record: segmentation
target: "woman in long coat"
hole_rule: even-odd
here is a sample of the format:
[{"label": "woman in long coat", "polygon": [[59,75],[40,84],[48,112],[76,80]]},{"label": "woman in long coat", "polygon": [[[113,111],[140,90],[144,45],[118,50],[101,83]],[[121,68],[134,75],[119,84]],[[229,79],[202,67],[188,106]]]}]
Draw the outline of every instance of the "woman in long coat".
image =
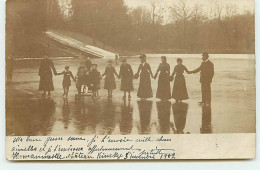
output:
[{"label": "woman in long coat", "polygon": [[54,88],[52,78],[52,74],[53,72],[56,76],[57,73],[53,63],[48,57],[49,56],[45,54],[43,58],[44,58],[41,62],[40,64],[39,73],[40,78],[39,91],[44,91],[43,94],[44,97],[46,95],[46,91],[48,91],[48,95],[50,96],[50,91],[54,91]]},{"label": "woman in long coat", "polygon": [[106,76],[105,79],[104,89],[107,89],[108,91],[108,98],[112,98],[112,93],[113,89],[117,88],[116,87],[115,76],[114,76],[115,74],[118,78],[119,76],[116,71],[114,67],[112,65],[113,61],[109,60],[108,62],[108,66],[106,67],[105,71],[102,76],[102,77],[105,76]]},{"label": "woman in long coat", "polygon": [[182,64],[182,59],[178,57],[177,62],[178,63],[175,67],[173,72],[171,76],[173,79],[175,74],[174,87],[173,85],[172,98],[173,98],[177,101],[175,102],[181,102],[183,100],[189,99],[187,91],[185,78],[183,74],[184,72],[184,71],[189,74],[190,74],[190,70],[189,72],[186,67]]},{"label": "woman in long coat", "polygon": [[126,59],[123,59],[122,61],[122,65],[120,67],[119,78],[121,78],[121,91],[124,91],[124,95],[123,98],[125,101],[126,97],[126,92],[128,92],[128,100],[132,99],[131,98],[130,92],[134,90],[133,83],[133,72],[132,68],[130,64],[128,64]]},{"label": "woman in long coat", "polygon": [[166,58],[167,57],[163,56],[161,58],[162,63],[159,66],[157,70],[154,78],[156,79],[156,78],[159,72],[158,86],[157,90],[156,97],[157,98],[161,99],[162,101],[169,100],[171,98],[170,83],[169,76],[170,78],[170,65],[167,63]]},{"label": "woman in long coat", "polygon": [[140,56],[141,61],[141,65],[140,63],[137,73],[135,74],[135,78],[138,78],[140,74],[140,81],[138,90],[137,95],[139,98],[144,99],[150,98],[153,97],[152,89],[151,84],[151,78],[149,77],[153,77],[153,76],[150,65],[146,62],[146,56],[145,54]]}]

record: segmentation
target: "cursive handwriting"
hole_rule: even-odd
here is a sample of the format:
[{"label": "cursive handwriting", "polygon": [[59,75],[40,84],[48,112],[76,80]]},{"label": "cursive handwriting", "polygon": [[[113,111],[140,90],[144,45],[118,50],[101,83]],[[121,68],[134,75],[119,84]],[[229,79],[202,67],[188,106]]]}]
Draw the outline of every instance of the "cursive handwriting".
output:
[{"label": "cursive handwriting", "polygon": [[22,136],[14,137],[10,137],[12,142],[8,144],[9,154],[10,152],[9,158],[13,160],[109,160],[113,159],[120,160],[128,160],[151,159],[175,159],[175,149],[167,147],[172,145],[172,138],[168,136],[160,135],[152,136],[148,135],[132,136],[121,136],[109,135],[101,136],[95,135],[93,136],[86,136],[82,137],[70,136],[66,137],[62,136],[52,137],[32,137],[30,136],[26,137]]}]

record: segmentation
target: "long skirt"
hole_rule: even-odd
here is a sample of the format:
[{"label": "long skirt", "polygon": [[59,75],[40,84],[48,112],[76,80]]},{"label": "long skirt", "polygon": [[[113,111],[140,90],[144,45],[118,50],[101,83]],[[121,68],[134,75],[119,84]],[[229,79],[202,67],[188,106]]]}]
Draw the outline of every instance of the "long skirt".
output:
[{"label": "long skirt", "polygon": [[110,77],[111,76],[107,76],[105,79],[104,89],[110,89],[108,90],[116,89],[116,85],[115,78],[114,76]]},{"label": "long skirt", "polygon": [[54,91],[53,81],[51,76],[41,76],[40,78],[39,91]]},{"label": "long skirt", "polygon": [[153,97],[153,95],[151,85],[150,73],[148,72],[141,72],[140,77],[140,81],[138,90],[137,95],[140,98],[149,98]]},{"label": "long skirt", "polygon": [[122,77],[121,82],[121,91],[129,92],[134,90],[133,83],[133,79],[130,77]]},{"label": "long skirt", "polygon": [[160,73],[158,82],[158,86],[156,96],[156,98],[163,99],[170,99],[171,97],[170,85],[169,76],[167,73]]},{"label": "long skirt", "polygon": [[176,99],[174,100],[180,100],[178,101],[189,99],[187,91],[185,79],[184,75],[176,75],[174,82],[174,84],[172,94],[172,98]]}]

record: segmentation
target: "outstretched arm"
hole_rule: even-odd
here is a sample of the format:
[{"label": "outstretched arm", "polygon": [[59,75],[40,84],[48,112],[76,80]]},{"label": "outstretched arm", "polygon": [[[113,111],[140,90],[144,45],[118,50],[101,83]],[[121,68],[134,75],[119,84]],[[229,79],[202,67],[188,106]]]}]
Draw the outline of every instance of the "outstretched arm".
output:
[{"label": "outstretched arm", "polygon": [[154,78],[150,65],[148,64],[149,65],[148,70],[151,75],[151,77],[153,77]]},{"label": "outstretched arm", "polygon": [[191,74],[192,72],[187,69],[186,66],[184,66],[185,68],[184,69],[187,74]]},{"label": "outstretched arm", "polygon": [[53,71],[54,75],[57,75],[57,72],[55,67],[52,61],[50,59],[50,66]]},{"label": "outstretched arm", "polygon": [[114,73],[119,79],[119,76],[114,67]]},{"label": "outstretched arm", "polygon": [[73,80],[74,82],[76,80],[72,73],[73,72],[70,72],[70,76]]},{"label": "outstretched arm", "polygon": [[174,76],[176,72],[176,68],[174,68],[172,75],[169,77],[174,77]]},{"label": "outstretched arm", "polygon": [[141,66],[139,64],[138,70],[136,74],[137,75],[139,75],[141,70]]},{"label": "outstretched arm", "polygon": [[131,76],[134,76],[134,74],[131,66],[129,66]]},{"label": "outstretched arm", "polygon": [[158,74],[160,71],[160,64],[159,67],[158,67],[156,72],[154,76],[154,79],[156,79]]},{"label": "outstretched arm", "polygon": [[201,71],[201,65],[200,67],[192,71],[189,72],[191,73],[197,73]]},{"label": "outstretched arm", "polygon": [[60,75],[64,74],[64,71],[60,73],[56,73],[56,75]]}]

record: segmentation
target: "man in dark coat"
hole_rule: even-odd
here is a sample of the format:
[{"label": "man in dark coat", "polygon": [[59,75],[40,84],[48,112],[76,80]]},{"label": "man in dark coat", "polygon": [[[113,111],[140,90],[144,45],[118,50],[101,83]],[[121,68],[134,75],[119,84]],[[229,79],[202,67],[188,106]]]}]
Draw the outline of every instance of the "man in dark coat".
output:
[{"label": "man in dark coat", "polygon": [[53,63],[52,60],[49,59],[47,54],[46,53],[43,57],[43,59],[40,64],[39,72],[40,80],[39,89],[40,91],[44,91],[43,94],[44,97],[46,95],[46,91],[48,91],[48,95],[50,96],[50,91],[54,91],[54,88],[52,78],[52,74],[53,72],[56,76],[57,73]]},{"label": "man in dark coat", "polygon": [[200,72],[200,79],[202,95],[202,102],[199,103],[202,104],[206,104],[206,105],[211,103],[211,85],[214,74],[214,64],[209,60],[209,56],[207,52],[205,52],[202,54],[202,58],[203,62],[201,63],[200,67],[193,71],[192,72],[192,73],[196,73]]}]

